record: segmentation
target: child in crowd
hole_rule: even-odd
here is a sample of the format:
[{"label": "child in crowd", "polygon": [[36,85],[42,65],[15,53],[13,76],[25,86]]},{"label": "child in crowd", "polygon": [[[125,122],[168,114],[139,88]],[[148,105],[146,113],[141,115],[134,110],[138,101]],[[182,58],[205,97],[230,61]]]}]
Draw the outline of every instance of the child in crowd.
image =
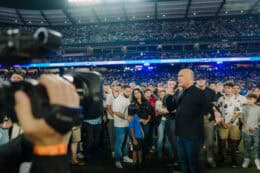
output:
[{"label": "child in crowd", "polygon": [[236,152],[236,151],[239,145],[241,137],[241,132],[239,127],[240,123],[239,119],[239,115],[242,111],[241,110],[242,108],[240,104],[236,101],[234,96],[233,93],[233,86],[234,86],[232,82],[226,82],[224,85],[224,95],[220,97],[217,103],[218,109],[220,112],[222,117],[222,121],[219,129],[220,145],[220,156],[222,161],[224,161],[226,153],[226,143],[228,142],[230,148],[231,154],[232,163],[232,167],[237,167],[238,165],[238,158]]},{"label": "child in crowd", "polygon": [[136,166],[137,166],[141,165],[143,160],[142,153],[142,144],[144,137],[144,133],[142,129],[142,127],[140,123],[140,119],[137,114],[139,112],[139,108],[137,104],[132,103],[132,104],[129,105],[128,110],[128,117],[130,132],[131,137],[133,145],[133,161],[135,165]]},{"label": "child in crowd", "polygon": [[253,140],[253,149],[255,161],[256,166],[259,171],[260,169],[259,149],[260,135],[260,127],[259,129],[260,123],[260,107],[256,105],[257,97],[257,95],[253,94],[249,94],[246,96],[247,100],[247,105],[244,106],[242,110],[242,114],[241,121],[243,125],[242,134],[243,134],[244,148],[244,160],[242,166],[243,168],[247,168],[249,166],[250,160],[250,151],[251,143]]}]

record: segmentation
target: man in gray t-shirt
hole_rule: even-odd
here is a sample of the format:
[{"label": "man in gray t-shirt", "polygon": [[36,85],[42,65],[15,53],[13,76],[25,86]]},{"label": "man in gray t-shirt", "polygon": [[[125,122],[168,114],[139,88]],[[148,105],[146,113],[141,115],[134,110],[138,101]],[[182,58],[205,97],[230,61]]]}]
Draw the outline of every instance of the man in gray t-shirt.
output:
[{"label": "man in gray t-shirt", "polygon": [[243,168],[247,168],[250,162],[250,152],[251,142],[253,142],[254,149],[253,150],[255,161],[256,166],[259,171],[260,169],[259,149],[260,135],[260,107],[255,104],[256,102],[257,96],[254,94],[248,94],[246,98],[247,98],[247,105],[242,107],[242,110],[241,121],[243,125],[242,133],[243,131],[244,151],[244,161],[242,165]]}]

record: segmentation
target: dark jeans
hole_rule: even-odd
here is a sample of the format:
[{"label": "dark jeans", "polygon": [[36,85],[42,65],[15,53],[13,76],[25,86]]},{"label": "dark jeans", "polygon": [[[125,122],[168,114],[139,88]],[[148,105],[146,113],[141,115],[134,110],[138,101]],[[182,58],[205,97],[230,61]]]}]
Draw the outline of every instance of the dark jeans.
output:
[{"label": "dark jeans", "polygon": [[215,128],[214,121],[210,121],[212,122],[204,123],[204,141],[206,148],[206,150],[207,160],[212,159],[214,159],[214,142]]},{"label": "dark jeans", "polygon": [[150,149],[153,145],[156,146],[156,138],[155,140],[156,135],[157,131],[156,133],[156,128],[157,128],[154,121],[152,121],[148,124],[150,124],[150,127],[148,135],[148,142]]},{"label": "dark jeans", "polygon": [[192,140],[177,136],[178,154],[181,165],[181,173],[199,173],[199,156],[201,144],[201,140],[199,139],[192,139]]},{"label": "dark jeans", "polygon": [[86,131],[86,138],[87,138],[84,144],[84,149],[85,155],[88,160],[91,160],[92,157],[96,157],[98,153],[101,139],[101,131],[102,129],[101,124],[97,125],[94,125],[84,122],[83,127]]},{"label": "dark jeans", "polygon": [[170,142],[169,141],[168,136],[165,136],[165,130],[166,120],[161,120],[161,121],[158,127],[158,133],[157,146],[157,150],[159,158],[162,158],[163,154],[164,139],[165,137],[165,142],[168,152],[169,156],[172,157],[173,157],[173,148]]},{"label": "dark jeans", "polygon": [[176,161],[178,160],[177,155],[178,154],[177,151],[177,145],[175,131],[175,119],[168,119],[166,120],[165,129],[166,131],[165,132],[170,144],[171,144],[173,150],[174,160]]},{"label": "dark jeans", "polygon": [[250,158],[250,150],[253,142],[253,153],[254,159],[258,159],[260,158],[259,156],[260,136],[260,129],[258,128],[254,133],[250,135],[247,133],[243,132],[244,149],[244,158]]},{"label": "dark jeans", "polygon": [[114,129],[114,120],[113,119],[109,119],[107,125],[108,132],[110,143],[112,153],[113,152],[114,152],[115,139],[115,135],[114,132],[115,134]]},{"label": "dark jeans", "polygon": [[149,136],[151,128],[150,123],[149,123],[145,125],[142,125],[143,130],[144,132],[144,136],[143,149],[144,155],[148,153],[150,145],[149,146],[150,142],[149,144],[150,138],[150,136]]}]

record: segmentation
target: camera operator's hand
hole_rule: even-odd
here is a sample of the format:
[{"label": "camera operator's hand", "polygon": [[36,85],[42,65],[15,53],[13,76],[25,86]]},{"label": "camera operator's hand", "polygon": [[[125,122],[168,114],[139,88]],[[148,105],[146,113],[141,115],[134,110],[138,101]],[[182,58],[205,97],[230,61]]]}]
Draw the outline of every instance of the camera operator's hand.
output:
[{"label": "camera operator's hand", "polygon": [[[15,94],[15,109],[20,125],[24,131],[24,133],[33,144],[42,146],[47,145],[51,145],[58,144],[64,141],[63,135],[59,133],[49,126],[44,119],[36,119],[33,115],[30,100],[28,96],[22,91],[17,91]],[[55,75],[42,75],[39,81],[39,83],[45,87],[47,91],[49,98],[50,104],[56,104],[65,106],[70,107],[79,107],[79,97],[74,86],[60,77]]]}]

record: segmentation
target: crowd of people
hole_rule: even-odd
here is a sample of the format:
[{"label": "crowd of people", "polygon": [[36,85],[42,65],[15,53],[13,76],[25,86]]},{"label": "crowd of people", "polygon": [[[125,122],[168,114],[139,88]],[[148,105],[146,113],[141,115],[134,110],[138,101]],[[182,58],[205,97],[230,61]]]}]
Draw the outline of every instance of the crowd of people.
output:
[{"label": "crowd of people", "polygon": [[[105,85],[111,85],[113,81],[118,81],[122,84],[127,84],[130,82],[135,82],[138,86],[151,84],[155,86],[159,84],[165,84],[168,79],[173,77],[177,79],[177,74],[183,65],[174,64],[166,66],[160,66],[152,65],[147,67],[142,65],[140,70],[137,66],[115,67],[108,68],[104,71],[97,68],[92,70],[96,70],[102,74],[103,80]],[[241,85],[242,91],[243,93],[247,93],[249,91],[255,86],[259,84],[260,77],[259,79],[260,74],[257,68],[248,66],[247,68],[243,67],[238,67],[234,64],[232,65],[223,63],[225,64],[202,66],[204,65],[189,64],[184,67],[189,67],[193,69],[196,74],[206,76],[209,81],[214,82],[235,81]],[[31,78],[36,79],[42,74],[47,73],[54,73],[46,69],[20,70],[14,69],[8,70],[0,70],[0,77],[4,80],[9,80],[12,74],[16,71],[22,74],[27,78]],[[55,73],[59,73],[57,69]]]},{"label": "crowd of people", "polygon": [[[90,164],[94,157],[99,154],[101,148],[108,148],[116,168],[121,169],[125,167],[124,162],[142,169],[144,161],[149,160],[149,152],[156,153],[158,160],[168,157],[176,165],[180,165],[182,173],[190,172],[199,173],[199,157],[202,147],[206,153],[205,159],[209,166],[214,168],[231,156],[230,166],[247,168],[250,164],[251,146],[253,147],[253,159],[257,169],[260,170],[259,145],[260,121],[259,98],[260,94],[259,81],[259,71],[256,64],[249,64],[248,68],[237,68],[230,64],[226,66],[220,63],[219,65],[205,65],[201,68],[194,65],[185,65],[191,69],[183,69],[184,66],[171,65],[159,67],[147,66],[112,68],[101,72],[104,81],[103,90],[103,102],[104,114],[98,114],[95,107],[91,107],[91,114],[85,115],[81,126],[73,127],[66,136],[66,145],[70,144],[69,150],[71,154],[71,164],[76,165]],[[242,56],[252,56],[259,55],[258,43],[241,43],[232,40],[235,38],[245,38],[249,41],[259,38],[259,21],[257,16],[250,16],[241,18],[207,19],[176,21],[153,21],[121,23],[108,23],[60,27],[50,27],[59,31],[64,35],[62,47],[59,51],[59,56],[47,60],[48,62],[56,61],[113,60],[167,58],[196,58]],[[93,52],[79,57],[75,56],[63,56],[62,49],[96,43],[115,43],[120,42],[138,42],[144,45],[150,41],[154,41],[158,44],[162,41],[191,41],[190,46],[178,45],[172,46],[170,51],[164,50],[164,45],[157,46],[153,52],[147,45],[146,50],[138,50],[138,45],[135,52],[127,51],[127,46],[123,49],[119,49],[113,53],[112,49],[106,52]],[[5,143],[10,139],[14,139],[24,132],[19,125],[11,122],[6,115],[4,119],[0,121],[0,145]],[[18,72],[12,69],[0,71],[0,75],[3,80],[10,80],[14,82],[21,81],[25,78],[31,78],[36,79],[46,71],[42,69],[32,70],[21,70],[20,75],[12,73]],[[244,142],[243,161],[239,161],[238,157],[239,143]],[[101,141],[105,138],[104,131],[108,134],[109,146],[103,147]],[[21,27],[20,28],[30,32],[35,31],[35,27]],[[195,40],[207,40],[211,41],[205,44],[199,44]],[[1,26],[0,31],[6,31],[9,27]],[[76,155],[80,149],[82,155]],[[232,41],[224,41],[230,37]],[[78,147],[81,142],[83,147]],[[189,128],[185,127],[189,122]]]},{"label": "crowd of people", "polygon": [[[111,148],[112,156],[115,160],[115,166],[118,168],[124,168],[122,162],[132,163],[139,168],[143,160],[151,150],[155,150],[159,159],[166,156],[172,159],[173,162],[180,163],[183,169],[197,172],[199,168],[191,166],[196,166],[196,159],[190,161],[193,163],[186,163],[180,157],[185,156],[178,151],[182,145],[178,144],[179,139],[171,134],[175,134],[173,122],[178,119],[175,114],[171,109],[171,104],[167,103],[168,97],[180,92],[180,88],[176,86],[177,80],[168,80],[166,84],[161,83],[156,86],[152,85],[146,85],[136,86],[134,82],[125,85],[115,80],[111,85],[104,85],[105,99],[104,105],[108,114],[104,114],[103,119],[108,122],[107,125]],[[204,118],[204,123],[205,133],[199,137],[204,138],[207,155],[206,159],[211,167],[216,167],[216,162],[227,160],[227,153],[226,142],[229,141],[228,149],[231,153],[231,163],[232,167],[242,166],[244,168],[248,167],[250,160],[250,155],[251,137],[254,137],[254,158],[257,169],[260,170],[259,151],[259,135],[258,130],[260,118],[259,111],[259,107],[255,105],[259,100],[259,86],[256,86],[244,96],[240,95],[241,89],[240,84],[229,82],[223,83],[221,82],[217,83],[211,82],[207,87],[206,76],[197,77],[195,86],[202,90],[205,94],[208,102],[214,104]],[[245,137],[244,159],[243,163],[239,163],[237,156],[237,152],[238,146],[241,141],[241,136],[242,132]],[[184,127],[186,132],[176,132],[178,137],[182,133],[193,136],[191,131],[187,132],[187,128]],[[129,158],[129,150],[132,146],[133,157]],[[217,139],[218,150],[214,150],[215,143],[215,139]],[[215,157],[215,151],[219,153],[220,158]],[[180,128],[180,125],[176,124],[176,130]],[[196,149],[198,153],[200,149],[198,145]],[[165,155],[164,149],[167,149],[167,155]],[[178,75],[178,82],[181,83],[180,78]],[[251,112],[250,114],[246,111],[248,108]],[[192,131],[196,130],[193,128],[188,128]],[[188,109],[192,108],[184,104]],[[188,96],[188,100],[193,98]],[[198,156],[191,156],[192,158]]]},{"label": "crowd of people", "polygon": [[[159,158],[165,157],[164,146],[167,151],[167,156],[173,159],[173,162],[180,162],[182,171],[199,172],[198,164],[196,159],[200,150],[197,142],[193,145],[195,134],[199,134],[199,140],[204,139],[204,145],[207,155],[206,159],[211,167],[216,167],[216,162],[223,162],[227,157],[227,141],[228,143],[228,148],[231,153],[231,163],[232,167],[242,166],[243,168],[247,168],[250,162],[250,146],[254,137],[254,161],[258,170],[260,170],[259,149],[259,126],[260,120],[259,103],[259,86],[256,86],[244,96],[240,95],[241,89],[240,84],[231,82],[221,83],[217,83],[212,82],[207,84],[207,78],[203,76],[199,76],[196,80],[196,84],[184,89],[177,87],[177,80],[168,80],[167,85],[159,84],[157,86],[149,85],[144,85],[137,87],[134,82],[127,85],[122,85],[115,81],[110,85],[104,86],[106,110],[109,116],[104,118],[109,121],[108,130],[114,123],[114,129],[109,129],[109,134],[112,154],[115,158],[115,166],[118,168],[124,168],[120,161],[127,162],[133,162],[136,166],[140,164],[150,150],[155,149]],[[190,123],[188,130],[182,122],[182,117],[178,117],[178,109],[180,109],[182,103],[186,110],[192,112],[193,106],[198,114],[203,114],[204,121],[194,120],[199,122],[193,126],[192,118],[188,116],[184,119]],[[206,101],[202,104],[205,106],[210,103],[210,109],[204,113],[196,105],[189,105],[190,100],[200,98],[196,89],[188,89],[196,86],[201,90],[206,97]],[[239,163],[237,155],[238,146],[241,141],[243,133],[244,151],[244,158],[243,163]],[[130,130],[130,137],[133,147],[133,160],[128,159],[127,148],[129,143],[124,142],[129,139],[129,128]],[[171,96],[177,97],[181,100],[177,108],[177,112],[168,102],[172,100]],[[185,92],[194,92],[195,96],[188,95],[186,101],[182,100]],[[204,132],[200,134],[200,122],[204,128]],[[178,79],[179,84],[183,82],[179,72]],[[213,149],[217,140],[218,150]],[[214,152],[218,152],[220,157],[216,158]],[[193,141],[188,144],[186,139],[190,139]],[[174,126],[172,121],[178,121]],[[187,163],[185,157],[189,158]],[[204,100],[201,97],[200,101]]]},{"label": "crowd of people", "polygon": [[[58,31],[63,34],[62,45],[60,49],[56,52],[49,53],[49,58],[41,61],[49,61],[53,62],[66,61],[117,60],[122,60],[126,59],[133,60],[150,58],[148,59],[183,58],[202,58],[223,57],[246,56],[256,56],[259,52],[259,46],[257,42],[259,37],[259,16],[247,16],[249,17],[231,18],[205,19],[178,21],[140,21],[124,23],[105,23],[86,25],[68,26],[64,27],[58,26],[50,26],[50,28]],[[17,28],[30,32],[34,32],[37,28],[33,26],[11,26],[1,25],[0,30],[3,32],[11,28]],[[69,56],[65,54],[68,52],[86,53],[84,55],[74,56]],[[110,43],[117,44],[122,43],[116,47],[112,48]],[[171,43],[173,45],[163,45]],[[102,47],[94,46],[97,44]],[[86,47],[91,46],[90,50]]]},{"label": "crowd of people", "polygon": [[59,29],[65,36],[64,41],[65,44],[72,44],[79,43],[77,44],[94,43],[114,42],[121,41],[139,41],[139,42],[152,40],[156,41],[165,40],[172,40],[176,39],[182,40],[189,39],[216,38],[220,39],[234,37],[252,37],[259,36],[259,24],[257,21],[257,17],[248,17],[250,18],[236,19],[237,18],[229,19],[203,20],[195,21],[197,20],[179,21],[172,22],[166,21],[160,21],[156,22],[152,21],[143,22],[121,23],[113,23],[98,25],[80,26],[76,26],[67,27]]},{"label": "crowd of people", "polygon": [[[250,17],[238,18],[233,18],[205,19],[181,21],[140,21],[125,23],[108,23],[85,25],[59,27],[51,26],[50,28],[58,31],[63,34],[63,45],[74,44],[101,43],[109,42],[128,41],[158,41],[179,39],[180,40],[191,39],[189,40],[207,38],[211,40],[215,38],[220,39],[242,37],[259,37],[259,22],[258,16],[248,16]],[[37,28],[33,26],[19,26],[17,27],[25,31],[34,32]],[[0,28],[2,32],[15,27],[3,25]]]},{"label": "crowd of people", "polygon": [[[245,74],[245,70],[221,71],[210,74],[195,68],[193,72],[188,70],[184,71],[184,76],[189,74],[189,85],[185,84],[186,79],[182,77],[182,73],[178,72],[181,68],[170,73],[165,72],[150,74],[142,79],[150,79],[141,83],[133,76],[144,77],[144,74],[138,73],[125,73],[121,72],[104,74],[105,83],[103,87],[104,91],[104,115],[84,115],[84,119],[81,128],[77,127],[73,128],[67,136],[67,143],[71,142],[71,163],[77,165],[85,164],[77,156],[77,148],[79,141],[83,142],[83,156],[88,163],[100,150],[102,135],[102,131],[107,130],[110,144],[111,157],[114,159],[116,168],[124,168],[123,162],[133,165],[138,168],[142,168],[143,161],[148,158],[149,152],[156,152],[158,159],[169,157],[175,165],[180,164],[182,170],[189,170],[196,173],[199,170],[197,157],[203,145],[206,153],[206,161],[212,167],[220,166],[222,162],[228,158],[230,152],[232,167],[248,167],[250,162],[250,150],[252,145],[254,150],[254,162],[258,170],[260,170],[259,149],[259,128],[260,124],[259,97],[260,93],[259,80],[253,81],[252,79],[260,76],[254,70]],[[10,123],[7,118],[1,126],[2,141],[8,140],[8,129],[13,126],[12,135],[17,136],[23,132],[18,125]],[[198,117],[202,116],[204,120],[194,119],[182,111],[185,110],[193,109],[192,105],[188,106],[191,100],[195,102],[199,101],[203,105],[203,109],[195,106],[194,111],[198,113]],[[237,151],[238,145],[243,141],[244,145],[243,154],[244,158],[243,162],[239,163]],[[9,73],[5,75],[7,80],[10,76],[12,81],[19,81],[24,79],[21,75],[12,75]],[[184,151],[192,152],[194,148],[198,154],[193,153],[188,159],[192,163],[186,163],[184,156],[191,154]],[[27,74],[27,77],[37,78],[44,71],[31,74]],[[191,121],[191,126],[188,131],[182,124],[186,121]],[[201,97],[200,91],[206,98],[203,103],[201,101],[205,98],[197,99]],[[244,76],[251,76],[250,80],[245,81]],[[179,114],[185,114],[186,118],[182,119]],[[192,142],[192,146],[187,144],[190,139]],[[194,137],[200,139],[194,142]],[[205,129],[202,134],[200,128]],[[85,134],[81,137],[81,131]],[[154,79],[153,75],[159,77]],[[196,73],[196,78],[192,77]],[[191,93],[196,94],[191,97]],[[198,123],[193,125],[193,121]],[[215,156],[217,152],[219,157]],[[205,113],[204,106],[207,110]],[[226,75],[230,73],[230,77]],[[190,94],[183,94],[189,92]]]},{"label": "crowd of people", "polygon": [[[68,44],[72,44],[101,43],[107,42],[128,41],[139,41],[154,40],[159,41],[161,40],[184,39],[221,38],[240,37],[255,37],[259,36],[259,20],[258,16],[248,16],[250,17],[236,18],[230,18],[208,19],[200,19],[183,21],[134,21],[125,23],[123,22],[95,24],[62,27],[58,26],[51,26],[51,28],[59,31],[63,34],[64,38],[64,45]],[[36,30],[36,27],[32,26],[20,26],[20,28],[26,31],[32,32]],[[1,31],[6,31],[9,27],[5,25],[1,25]]]},{"label": "crowd of people", "polygon": [[[134,81],[137,85],[145,85],[149,84],[156,85],[160,83],[165,83],[169,78],[174,77],[176,78],[177,76],[178,67],[174,67],[167,69],[168,68],[163,69],[157,66],[158,69],[149,70],[147,69],[126,71],[122,73],[122,71],[115,70],[108,73],[103,73],[104,79],[105,84],[111,84],[111,81],[117,80],[122,83],[126,84],[130,81]],[[203,69],[205,68],[199,68],[193,67],[194,71],[198,74],[206,76],[208,80],[214,82],[233,81],[239,82],[241,86],[244,93],[252,89],[253,86],[257,85],[259,78],[259,74],[256,69],[254,70],[245,69],[241,69],[226,67],[217,67],[209,69],[209,68]]]}]

